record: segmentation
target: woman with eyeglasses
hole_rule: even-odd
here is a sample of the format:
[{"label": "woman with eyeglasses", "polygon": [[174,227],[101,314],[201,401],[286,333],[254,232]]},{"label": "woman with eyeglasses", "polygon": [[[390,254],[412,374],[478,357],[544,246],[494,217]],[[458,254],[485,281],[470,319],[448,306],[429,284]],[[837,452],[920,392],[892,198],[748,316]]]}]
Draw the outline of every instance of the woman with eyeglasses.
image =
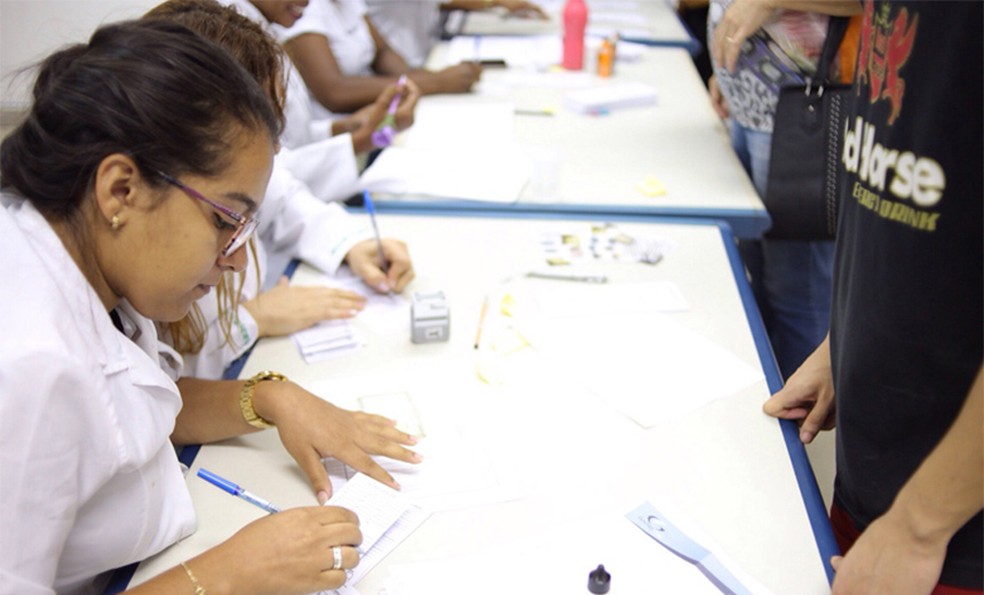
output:
[{"label": "woman with eyeglasses", "polygon": [[[19,594],[96,592],[106,571],[149,557],[194,531],[196,516],[172,444],[208,442],[257,430],[257,425],[274,423],[291,452],[316,451],[311,417],[331,406],[283,380],[215,383],[182,393],[158,363],[158,338],[152,320],[178,320],[229,271],[241,270],[246,262],[245,246],[270,176],[279,123],[267,96],[232,57],[182,26],[158,22],[112,24],[96,31],[89,42],[54,53],[40,67],[28,116],[0,145],[0,272],[5,280],[0,299],[0,477],[4,499],[0,514],[0,591]],[[337,507],[310,506],[288,510],[251,523],[223,543],[133,589],[141,593],[303,593],[339,587],[357,560],[361,535],[355,514]],[[402,451],[396,431],[380,418],[363,435]]]}]

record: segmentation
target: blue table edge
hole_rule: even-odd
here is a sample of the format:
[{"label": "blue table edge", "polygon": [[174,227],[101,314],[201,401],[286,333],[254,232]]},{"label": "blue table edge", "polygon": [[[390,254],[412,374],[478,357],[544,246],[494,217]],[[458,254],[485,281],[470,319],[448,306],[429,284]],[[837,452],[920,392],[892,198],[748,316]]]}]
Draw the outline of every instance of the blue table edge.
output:
[{"label": "blue table edge", "polygon": [[[598,220],[650,224],[654,223],[711,226],[718,227],[748,321],[770,393],[778,392],[783,382],[737,248],[736,239],[729,222],[705,218],[659,217],[626,214],[606,217],[588,213],[577,213],[483,210],[475,209],[457,213],[449,212],[435,213],[432,209],[399,209],[399,214],[416,216],[470,217],[533,219]],[[821,494],[803,444],[799,439],[799,427],[790,420],[778,420],[780,427],[828,582],[832,583],[834,573],[829,561],[831,557],[840,553]],[[125,591],[140,562],[116,570],[103,594],[111,595]],[[237,379],[251,353],[251,348],[227,368],[223,375],[223,379]],[[179,449],[178,458],[180,462],[190,468],[200,449],[201,445],[189,445]],[[294,259],[287,267],[284,274],[291,278],[300,263]],[[360,212],[365,209],[349,209]]]}]

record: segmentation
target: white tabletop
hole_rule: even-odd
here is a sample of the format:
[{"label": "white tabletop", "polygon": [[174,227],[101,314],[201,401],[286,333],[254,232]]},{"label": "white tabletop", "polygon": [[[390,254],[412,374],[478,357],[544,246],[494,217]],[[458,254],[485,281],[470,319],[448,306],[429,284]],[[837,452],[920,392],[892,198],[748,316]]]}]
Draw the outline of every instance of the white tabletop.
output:
[{"label": "white tabletop", "polygon": [[[606,36],[614,32],[620,33],[623,38],[643,43],[681,47],[696,52],[699,48],[698,44],[683,25],[672,5],[664,0],[588,0],[588,25],[587,34]],[[563,2],[556,0],[537,1],[549,15],[549,20],[510,17],[507,13],[492,11],[465,13],[459,28],[449,31],[454,34],[475,35],[529,35],[558,34],[562,32],[562,16]],[[457,19],[451,19],[452,28]]]},{"label": "white tabletop", "polygon": [[[473,553],[514,547],[528,536],[540,536],[613,511],[622,513],[655,494],[667,495],[680,505],[743,570],[775,593],[824,593],[830,590],[807,509],[819,502],[819,494],[801,492],[780,423],[760,411],[770,391],[764,378],[681,417],[647,429],[626,417],[548,360],[533,346],[490,361],[487,345],[502,316],[495,306],[506,291],[520,296],[531,281],[520,277],[541,262],[538,246],[545,234],[571,233],[585,222],[557,219],[379,215],[382,234],[407,240],[418,276],[407,291],[445,291],[451,308],[450,341],[418,346],[409,341],[409,330],[379,333],[356,320],[368,343],[356,353],[310,365],[304,363],[289,337],[259,342],[240,373],[246,378],[263,369],[275,369],[343,406],[352,395],[405,390],[425,408],[439,406],[487,449],[508,459],[516,498],[437,512],[355,587],[364,595],[379,593],[391,567],[408,562],[454,561]],[[761,348],[761,324],[751,307],[748,289],[735,275],[737,261],[730,232],[713,224],[682,224],[663,221],[656,223],[618,222],[618,229],[633,237],[657,239],[676,247],[657,264],[593,262],[578,269],[607,274],[610,284],[670,282],[689,304],[687,310],[659,315],[728,352],[742,362],[775,377],[770,352]],[[316,503],[303,475],[278,443],[276,432],[270,431],[202,447],[191,469],[205,467],[284,507]],[[188,474],[188,482],[200,524],[195,534],[139,566],[133,579],[136,584],[223,540],[263,512]],[[643,335],[628,345],[584,347],[590,349],[659,351],[661,336]],[[609,320],[625,325],[625,312],[598,312],[570,320],[571,326]],[[483,325],[483,349],[473,349],[482,303],[488,295],[494,303]],[[561,571],[583,581],[590,569],[573,560]],[[617,568],[616,544],[591,544]],[[492,384],[481,381],[477,373],[483,363],[492,364]],[[293,282],[311,281],[313,272],[302,265]],[[536,568],[537,560],[522,560],[516,576]],[[812,476],[799,446],[797,471]],[[504,575],[502,568],[491,568],[485,582]],[[639,313],[637,321],[658,315]]]},{"label": "white tabletop", "polygon": [[[533,154],[533,179],[536,175],[536,156],[546,154],[559,161],[556,188],[550,197],[540,196],[532,179],[523,187],[516,202],[499,203],[403,195],[378,197],[376,203],[383,209],[422,208],[441,210],[484,209],[611,214],[640,214],[709,217],[727,221],[739,237],[757,237],[769,227],[769,215],[731,146],[727,128],[712,109],[708,95],[686,50],[669,48],[645,48],[634,62],[618,62],[615,76],[604,79],[589,73],[533,72],[521,68],[486,69],[476,94],[426,96],[418,104],[418,123],[398,138],[396,146],[410,146],[415,138],[432,135],[442,120],[429,114],[449,120],[472,106],[476,109],[500,104],[520,110],[554,109],[552,116],[514,114],[511,136],[517,151]],[[658,94],[655,105],[616,109],[605,115],[584,115],[565,108],[565,95],[577,88],[619,85],[627,82],[648,84]],[[446,138],[445,145],[469,152],[474,141],[466,137]],[[446,43],[435,49],[430,64],[434,66],[444,63],[449,47]],[[648,179],[654,179],[666,189],[662,195],[649,195],[643,189]],[[465,120],[458,129],[468,134],[469,126]]]}]

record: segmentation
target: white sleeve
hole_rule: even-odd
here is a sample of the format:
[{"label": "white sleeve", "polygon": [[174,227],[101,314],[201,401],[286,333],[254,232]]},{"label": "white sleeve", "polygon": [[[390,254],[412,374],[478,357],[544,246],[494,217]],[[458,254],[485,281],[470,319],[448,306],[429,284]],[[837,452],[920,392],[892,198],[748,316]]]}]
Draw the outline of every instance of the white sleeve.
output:
[{"label": "white sleeve", "polygon": [[[289,59],[285,59],[285,65],[287,84],[286,99],[284,111],[285,119],[285,126],[279,142],[285,147],[294,148],[332,138],[331,129],[333,119],[332,114],[318,104],[311,95],[301,76]],[[349,150],[352,151],[350,141]]]},{"label": "white sleeve", "polygon": [[0,388],[0,434],[3,446],[0,450],[0,483],[3,487],[4,504],[0,509],[0,590],[4,593],[53,594],[59,561],[75,524],[81,503],[118,469],[117,457],[112,453],[114,430],[105,420],[110,416],[105,406],[105,381],[100,382],[101,370],[80,370],[79,361],[64,354],[40,349],[9,357],[0,352]]},{"label": "white sleeve", "polygon": [[278,260],[284,257],[300,259],[328,274],[334,274],[347,253],[356,242],[373,237],[368,224],[347,213],[338,203],[326,203],[314,197],[304,184],[279,165],[275,165],[274,170],[261,211],[261,221],[258,236],[265,250],[270,253],[270,260]]},{"label": "white sleeve", "polygon": [[303,15],[288,28],[272,22],[269,30],[280,43],[284,43],[304,34],[319,34],[330,38],[335,30],[332,26],[333,19],[332,8],[329,4],[330,0],[313,0],[304,8]]},{"label": "white sleeve", "polygon": [[323,140],[295,148],[281,148],[275,159],[277,165],[289,171],[292,176],[305,184],[314,196],[324,201],[343,201],[360,192],[358,167],[350,133],[331,137],[322,137]]}]

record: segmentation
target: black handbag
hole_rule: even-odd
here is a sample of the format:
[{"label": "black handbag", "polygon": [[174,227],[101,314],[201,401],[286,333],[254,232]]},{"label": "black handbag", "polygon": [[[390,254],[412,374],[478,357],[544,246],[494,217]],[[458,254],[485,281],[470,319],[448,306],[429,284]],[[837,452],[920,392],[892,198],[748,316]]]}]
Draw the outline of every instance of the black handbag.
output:
[{"label": "black handbag", "polygon": [[774,120],[768,177],[764,203],[773,223],[765,237],[773,239],[802,240],[833,240],[836,234],[840,188],[838,184],[844,125],[850,103],[851,85],[829,83],[829,72],[848,24],[846,17],[831,17],[816,76],[803,85],[781,87]]}]

